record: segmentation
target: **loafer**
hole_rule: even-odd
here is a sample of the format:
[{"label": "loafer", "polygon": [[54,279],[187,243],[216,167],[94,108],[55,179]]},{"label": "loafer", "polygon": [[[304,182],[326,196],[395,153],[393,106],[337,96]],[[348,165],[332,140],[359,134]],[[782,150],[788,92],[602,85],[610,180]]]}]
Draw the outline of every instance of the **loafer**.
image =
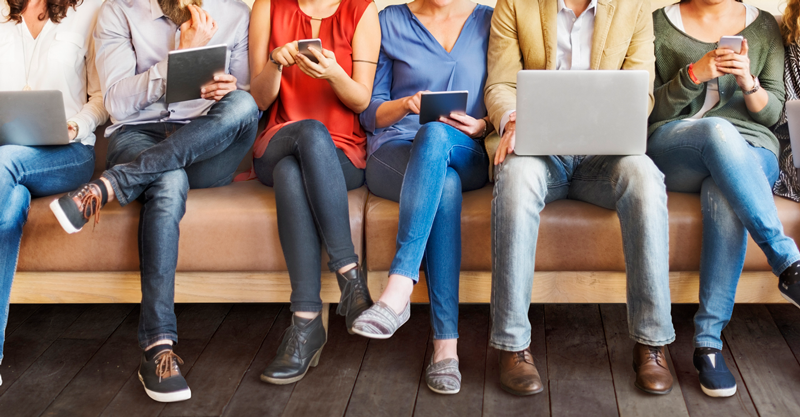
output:
[{"label": "loafer", "polygon": [[543,391],[543,385],[539,374],[533,360],[530,348],[527,348],[521,351],[514,352],[498,350],[498,358],[500,370],[500,383],[502,389],[512,394],[520,396],[524,396],[536,394]]},{"label": "loafer", "polygon": [[734,377],[727,367],[723,356],[720,350],[711,348],[699,348],[695,350],[693,357],[693,363],[698,374],[702,391],[707,395],[711,397],[729,397],[734,395],[737,389],[737,385]]},{"label": "loafer", "polygon": [[456,394],[460,391],[461,383],[461,375],[459,369],[459,362],[455,359],[449,358],[435,363],[431,362],[425,372],[425,378],[427,386],[434,392],[440,394]]},{"label": "loafer", "polygon": [[369,338],[376,339],[388,339],[395,333],[397,329],[408,321],[410,317],[410,302],[406,304],[405,308],[399,315],[395,313],[393,309],[381,301],[379,301],[365,311],[354,321],[352,329],[353,333]]},{"label": "loafer", "polygon": [[666,361],[663,346],[657,347],[636,343],[633,350],[633,366],[636,373],[636,377],[635,386],[645,392],[652,394],[668,394],[673,389],[673,378]]},{"label": "loafer", "polygon": [[277,355],[261,375],[262,381],[278,385],[290,384],[301,380],[306,374],[309,368],[317,366],[327,337],[320,315],[313,319],[304,319],[296,316],[292,316],[292,324],[286,331],[282,342],[278,349]]},{"label": "loafer", "polygon": [[336,273],[337,280],[341,293],[340,300],[337,309],[337,314],[345,317],[345,323],[349,333],[353,334],[352,328],[354,322],[362,313],[373,305],[367,284],[362,272],[358,266],[342,274]]}]

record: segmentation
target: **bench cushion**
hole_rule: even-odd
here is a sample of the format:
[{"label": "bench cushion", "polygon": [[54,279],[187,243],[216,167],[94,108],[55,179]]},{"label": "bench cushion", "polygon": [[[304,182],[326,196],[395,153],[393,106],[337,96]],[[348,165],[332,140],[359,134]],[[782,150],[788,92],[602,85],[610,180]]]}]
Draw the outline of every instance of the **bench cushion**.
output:
[{"label": "bench cushion", "polygon": [[[579,201],[562,200],[548,204],[542,212],[536,259],[537,271],[625,271],[620,225],[615,212]],[[675,271],[699,271],[702,225],[699,194],[669,193],[670,233],[670,270]],[[462,258],[461,269],[465,271],[491,271],[491,239],[490,230],[492,187],[487,187],[464,194],[462,210]],[[371,271],[389,271],[395,248],[398,213],[398,204],[370,194],[367,204],[366,233],[367,268]],[[800,205],[776,196],[775,201],[786,232],[797,241],[800,236]],[[770,271],[765,256],[751,239],[748,245],[745,271]]]}]

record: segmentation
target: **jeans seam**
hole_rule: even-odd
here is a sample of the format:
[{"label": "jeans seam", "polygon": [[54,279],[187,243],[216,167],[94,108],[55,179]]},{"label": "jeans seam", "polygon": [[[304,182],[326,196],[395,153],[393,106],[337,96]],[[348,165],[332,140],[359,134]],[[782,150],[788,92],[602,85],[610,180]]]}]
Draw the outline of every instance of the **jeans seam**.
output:
[{"label": "jeans seam", "polygon": [[374,154],[370,157],[380,164],[390,170],[390,171],[395,173],[401,177],[401,178],[404,177],[404,174],[397,170],[392,167],[388,164],[383,161],[378,157]]},{"label": "jeans seam", "polygon": [[410,271],[398,270],[400,269],[394,270],[395,269],[391,270],[390,269],[389,275],[399,275],[412,280],[415,284],[418,283],[419,279],[419,271],[415,274],[408,272]]}]

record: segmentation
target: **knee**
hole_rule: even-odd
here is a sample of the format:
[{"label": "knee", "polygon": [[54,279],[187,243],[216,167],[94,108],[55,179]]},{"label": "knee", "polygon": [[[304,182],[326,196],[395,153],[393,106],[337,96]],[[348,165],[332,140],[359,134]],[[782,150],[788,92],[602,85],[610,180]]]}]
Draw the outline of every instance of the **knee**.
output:
[{"label": "knee", "polygon": [[18,165],[18,150],[16,146],[12,145],[8,145],[4,146],[0,146],[0,185],[8,185],[13,186],[16,182],[20,172],[20,168]]},{"label": "knee", "polygon": [[494,197],[521,204],[526,201],[530,201],[543,205],[546,197],[548,184],[547,180],[548,174],[548,167],[543,157],[522,157],[509,154],[502,164],[496,167]]},{"label": "knee", "polygon": [[226,94],[224,99],[227,105],[226,110],[226,116],[239,121],[255,121],[258,117],[258,108],[256,103],[252,96],[247,92],[240,90],[235,90]]},{"label": "knee", "polygon": [[443,123],[437,122],[432,122],[424,125],[420,128],[415,137],[413,144],[416,153],[432,156],[436,155],[440,156],[446,151],[449,146],[450,141],[449,139],[452,134],[452,128]]},{"label": "knee", "polygon": [[275,166],[273,170],[273,176],[275,187],[283,186],[289,184],[298,183],[302,181],[302,174],[298,161],[292,156],[288,156],[280,160]]},{"label": "knee", "polygon": [[643,202],[664,205],[666,204],[666,187],[663,174],[649,157],[641,155],[623,157],[617,167],[617,172],[613,174],[618,179],[618,184],[623,186],[625,191],[630,192],[634,196],[638,196]]},{"label": "knee", "polygon": [[333,140],[326,126],[321,121],[310,119],[299,121],[294,123],[294,127],[299,130],[297,142],[301,150],[307,151],[326,150],[334,150]]},{"label": "knee", "polygon": [[178,170],[168,171],[164,173],[150,185],[147,199],[157,199],[162,200],[171,206],[180,207],[184,207],[190,186],[186,172],[179,168]]},{"label": "knee", "polygon": [[745,141],[734,125],[726,119],[718,117],[710,117],[696,121],[698,132],[703,144],[704,152],[710,151],[716,154],[728,154],[737,149],[740,145],[744,145]]}]

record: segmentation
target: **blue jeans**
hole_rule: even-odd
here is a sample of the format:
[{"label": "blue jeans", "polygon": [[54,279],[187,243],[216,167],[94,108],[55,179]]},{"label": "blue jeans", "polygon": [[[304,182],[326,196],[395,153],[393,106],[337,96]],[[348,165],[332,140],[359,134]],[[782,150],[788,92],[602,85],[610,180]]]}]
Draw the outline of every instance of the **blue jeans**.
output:
[{"label": "blue jeans", "polygon": [[70,191],[89,181],[94,170],[95,155],[92,147],[76,143],[63,146],[52,146],[30,147],[11,145],[0,146],[0,205],[0,362],[2,359],[3,347],[9,310],[9,298],[17,263],[23,226],[26,222],[31,199]]},{"label": "blue jeans", "polygon": [[[493,270],[491,309],[493,323],[490,342],[492,347],[508,351],[520,351],[530,346],[531,328],[528,319],[535,265],[535,255],[541,211],[546,203],[565,198],[583,201],[616,211],[620,220],[627,275],[627,297],[629,336],[644,345],[661,346],[674,342],[675,334],[672,324],[669,284],[668,227],[667,197],[662,175],[647,156],[592,156],[584,158],[569,156],[519,156],[511,154],[496,170],[496,180],[492,205],[492,248]],[[575,253],[576,258],[583,255]]]},{"label": "blue jeans", "polygon": [[110,168],[102,174],[110,182],[118,200],[123,206],[136,199],[142,203],[138,234],[142,297],[138,335],[140,347],[145,348],[161,340],[171,340],[177,343],[177,324],[174,312],[174,281],[178,258],[179,224],[184,214],[187,195],[190,188],[209,188],[227,185],[232,181],[237,167],[253,144],[257,128],[257,107],[251,96],[244,91],[234,91],[212,106],[207,115],[199,117],[187,124],[157,123],[123,126],[111,135],[107,158]]},{"label": "blue jeans", "polygon": [[703,218],[703,235],[701,251],[699,309],[695,317],[695,346],[722,349],[721,332],[731,318],[738,281],[744,265],[748,231],[765,254],[774,273],[778,275],[794,262],[800,260],[800,254],[794,241],[785,235],[775,207],[771,189],[779,174],[777,157],[769,150],[751,146],[731,123],[721,118],[710,117],[695,121],[674,121],[659,128],[651,135],[648,146],[648,153],[665,175],[668,190],[689,193],[700,192]]},{"label": "blue jeans", "polygon": [[424,264],[431,306],[431,319],[435,339],[457,339],[459,281],[461,258],[461,214],[462,192],[482,188],[488,181],[487,156],[482,143],[475,141],[456,129],[442,123],[436,122],[424,125],[418,132],[413,142],[399,140],[386,143],[371,155],[367,163],[367,182],[373,194],[400,203],[400,208],[396,252],[389,274],[397,274],[418,281],[420,265]]}]

